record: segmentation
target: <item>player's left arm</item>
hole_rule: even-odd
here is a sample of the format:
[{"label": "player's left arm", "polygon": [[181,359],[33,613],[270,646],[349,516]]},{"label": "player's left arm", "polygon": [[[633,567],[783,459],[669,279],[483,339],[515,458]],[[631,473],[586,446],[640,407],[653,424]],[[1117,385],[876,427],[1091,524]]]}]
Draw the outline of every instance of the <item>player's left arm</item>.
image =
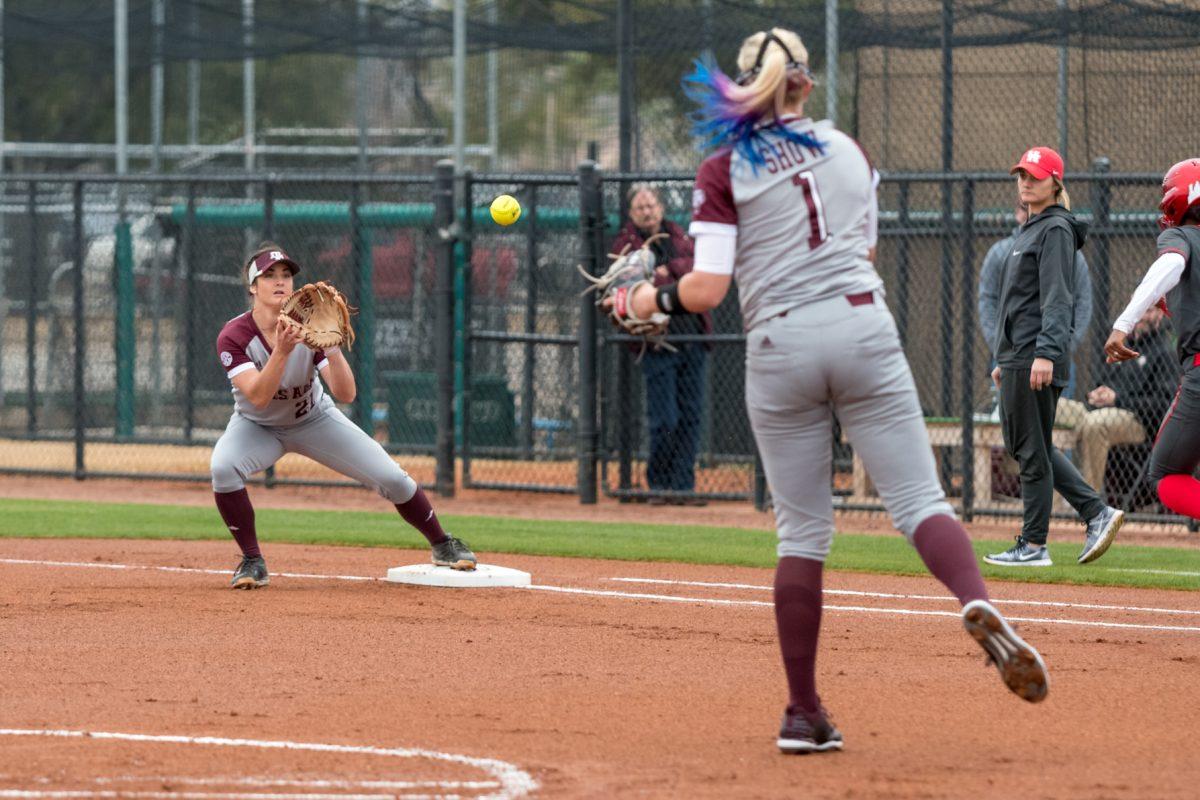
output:
[{"label": "player's left arm", "polygon": [[723,300],[731,287],[737,239],[737,225],[693,222],[694,254],[693,270],[684,276],[676,283],[660,287],[640,286],[631,300],[636,316],[645,318],[657,311],[671,314],[702,313],[716,308]]},{"label": "player's left arm", "polygon": [[351,403],[356,397],[356,384],[354,376],[349,364],[340,348],[329,348],[325,350],[326,360],[320,371],[320,375],[333,398],[340,403]]}]

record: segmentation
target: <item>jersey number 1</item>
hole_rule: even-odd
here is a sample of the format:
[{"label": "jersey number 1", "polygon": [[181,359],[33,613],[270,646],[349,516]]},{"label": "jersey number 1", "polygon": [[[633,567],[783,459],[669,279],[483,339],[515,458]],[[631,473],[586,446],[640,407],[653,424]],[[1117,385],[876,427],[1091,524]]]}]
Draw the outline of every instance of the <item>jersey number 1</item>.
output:
[{"label": "jersey number 1", "polygon": [[794,185],[801,187],[807,207],[810,227],[809,245],[810,250],[817,249],[828,237],[828,233],[823,211],[824,211],[819,192],[816,185],[815,177],[811,171],[804,171],[794,175],[792,181]]}]

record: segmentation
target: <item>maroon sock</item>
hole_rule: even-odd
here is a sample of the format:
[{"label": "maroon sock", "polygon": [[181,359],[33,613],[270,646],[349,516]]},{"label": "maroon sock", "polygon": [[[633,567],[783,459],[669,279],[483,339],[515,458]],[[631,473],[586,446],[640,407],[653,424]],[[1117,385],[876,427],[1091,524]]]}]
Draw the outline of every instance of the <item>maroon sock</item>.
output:
[{"label": "maroon sock", "polygon": [[245,556],[253,558],[261,556],[256,534],[254,510],[249,498],[247,490],[244,488],[234,492],[220,493],[214,492],[215,501],[222,518]]},{"label": "maroon sock", "polygon": [[925,519],[917,528],[913,537],[913,545],[931,573],[939,580],[964,604],[977,599],[987,600],[988,596],[969,537],[957,519],[944,514],[938,514]]},{"label": "maroon sock", "polygon": [[403,504],[396,504],[396,508],[404,520],[421,532],[431,545],[441,543],[449,537],[443,530],[427,497],[421,489],[417,488],[416,492],[410,500]]},{"label": "maroon sock", "polygon": [[822,584],[823,562],[797,557],[784,557],[779,559],[775,578],[774,597],[777,626],[783,660],[789,688],[791,706],[812,712],[818,710],[819,702],[815,685],[815,664],[822,611]]}]

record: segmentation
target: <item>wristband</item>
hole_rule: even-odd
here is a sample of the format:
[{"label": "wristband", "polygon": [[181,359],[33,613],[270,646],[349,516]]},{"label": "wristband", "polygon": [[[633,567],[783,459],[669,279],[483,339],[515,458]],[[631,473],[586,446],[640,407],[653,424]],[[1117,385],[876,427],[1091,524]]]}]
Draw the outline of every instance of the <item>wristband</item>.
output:
[{"label": "wristband", "polygon": [[679,298],[679,284],[676,282],[657,288],[655,297],[657,309],[662,312],[669,315],[681,315],[691,313],[684,308]]}]

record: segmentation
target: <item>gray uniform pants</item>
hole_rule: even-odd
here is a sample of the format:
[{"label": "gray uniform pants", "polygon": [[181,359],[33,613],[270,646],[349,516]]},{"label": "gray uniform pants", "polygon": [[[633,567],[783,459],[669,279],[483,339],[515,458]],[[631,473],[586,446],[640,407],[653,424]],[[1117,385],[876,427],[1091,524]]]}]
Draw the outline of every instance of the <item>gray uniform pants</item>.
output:
[{"label": "gray uniform pants", "polygon": [[213,450],[211,467],[214,492],[223,493],[236,491],[244,487],[246,478],[272,465],[289,451],[303,455],[369,487],[394,504],[406,504],[414,495],[418,485],[386,452],[381,445],[356,426],[339,410],[331,404],[324,412],[301,424],[284,427],[264,427],[235,412]]},{"label": "gray uniform pants", "polygon": [[828,554],[834,530],[831,485],[832,421],[834,413],[874,482],[895,526],[910,538],[922,521],[936,514],[953,515],[940,484],[911,372],[902,350],[895,323],[878,292],[871,303],[853,306],[844,295],[807,304],[758,325],[748,334],[746,360],[746,404],[773,498],[779,542],[777,554],[823,561]]}]

